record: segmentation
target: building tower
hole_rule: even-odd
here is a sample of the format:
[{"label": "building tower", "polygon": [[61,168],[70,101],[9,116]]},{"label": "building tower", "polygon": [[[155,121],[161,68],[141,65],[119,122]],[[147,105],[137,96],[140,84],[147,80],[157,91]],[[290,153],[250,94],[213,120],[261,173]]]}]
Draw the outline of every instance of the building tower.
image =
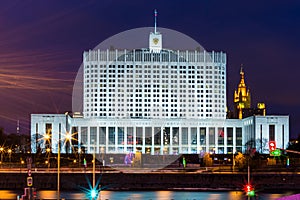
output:
[{"label": "building tower", "polygon": [[156,53],[160,53],[160,52],[162,49],[162,36],[157,30],[157,12],[155,9],[154,14],[154,32],[151,32],[149,36],[149,48],[150,52]]},{"label": "building tower", "polygon": [[237,116],[237,118],[241,119],[243,118],[242,111],[243,109],[247,109],[251,108],[251,99],[250,90],[246,88],[244,73],[243,69],[241,66],[240,75],[240,82],[236,91],[235,89],[234,96],[234,107],[235,113]]}]

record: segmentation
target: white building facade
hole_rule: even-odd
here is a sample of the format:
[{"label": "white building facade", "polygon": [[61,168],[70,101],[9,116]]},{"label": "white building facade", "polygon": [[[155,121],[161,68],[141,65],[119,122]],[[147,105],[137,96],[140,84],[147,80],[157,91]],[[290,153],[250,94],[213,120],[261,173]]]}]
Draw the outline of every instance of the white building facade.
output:
[{"label": "white building facade", "polygon": [[[31,114],[32,153],[49,146],[55,154],[59,140],[63,146],[66,134],[71,134],[73,138],[71,141],[73,149],[80,150],[84,149],[85,153],[117,153],[140,152],[144,154],[159,155],[174,155],[206,152],[223,153],[243,152],[247,150],[252,140],[251,148],[255,147],[263,153],[267,153],[268,141],[276,141],[278,148],[286,148],[289,138],[289,116],[254,116],[243,119],[226,119],[226,54],[222,52],[190,51],[162,49],[162,35],[156,31],[149,36],[149,48],[126,50],[91,50],[83,53],[83,115],[79,117],[68,114],[55,115],[43,114]],[[49,142],[41,142],[46,134],[51,134]],[[71,151],[71,147],[63,147],[62,153]]]},{"label": "white building facade", "polygon": [[[46,149],[45,134],[52,134],[50,143],[53,152],[57,154],[58,141],[61,141],[61,146],[65,145],[66,133],[71,133],[73,138],[71,142],[74,149],[81,149],[88,153],[94,152],[95,149],[97,153],[124,153],[140,151],[140,152],[153,155],[201,153],[201,152],[220,153],[245,152],[250,146],[262,153],[269,153],[268,146],[268,141],[275,141],[278,148],[286,149],[289,138],[288,116],[254,116],[243,119],[228,119],[224,120],[206,119],[167,119],[163,120],[157,119],[121,119],[73,118],[69,115],[59,114],[52,115],[46,114],[31,114],[32,151],[36,152],[37,148]],[[62,153],[66,153],[66,147],[61,147]]]}]

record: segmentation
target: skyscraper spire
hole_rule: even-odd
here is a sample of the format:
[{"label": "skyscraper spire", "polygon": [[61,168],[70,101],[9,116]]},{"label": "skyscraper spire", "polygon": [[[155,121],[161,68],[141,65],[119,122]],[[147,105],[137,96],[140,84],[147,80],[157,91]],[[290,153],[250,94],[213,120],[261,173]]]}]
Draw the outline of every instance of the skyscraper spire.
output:
[{"label": "skyscraper spire", "polygon": [[238,85],[238,89],[234,91],[234,98],[235,110],[237,111],[237,115],[239,119],[241,119],[243,118],[243,114],[242,110],[245,109],[250,109],[251,107],[251,97],[249,89],[247,89],[245,82],[245,78],[242,64],[241,66],[240,73],[240,81]]},{"label": "skyscraper spire", "polygon": [[157,30],[157,11],[155,8],[154,13],[154,31],[155,35],[157,32],[156,28]]}]

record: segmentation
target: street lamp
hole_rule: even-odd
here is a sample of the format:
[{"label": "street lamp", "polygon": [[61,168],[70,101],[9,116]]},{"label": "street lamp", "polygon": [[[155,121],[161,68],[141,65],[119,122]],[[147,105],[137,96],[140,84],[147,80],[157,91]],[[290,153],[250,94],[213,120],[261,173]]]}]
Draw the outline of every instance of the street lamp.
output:
[{"label": "street lamp", "polygon": [[[69,150],[69,145],[71,145],[72,136],[73,135],[69,133],[68,129],[68,117],[69,113],[67,112],[65,113],[66,119],[66,124],[65,135],[62,139],[61,134],[61,132],[58,133],[57,152],[58,156],[57,154],[57,199],[59,200],[60,198],[60,170],[61,144],[64,139],[65,141],[65,145],[67,146],[66,151],[67,154]],[[51,133],[45,133],[43,137],[44,140],[46,145],[46,151],[48,154],[48,160],[46,164],[50,165],[49,159],[49,155],[51,151],[51,147],[52,145],[51,143],[52,137]]]},{"label": "street lamp", "polygon": [[72,136],[67,130],[65,137],[66,152],[67,155],[69,152],[70,146],[69,146],[71,142]]},{"label": "street lamp", "polygon": [[1,165],[3,161],[3,156],[4,148],[2,147],[0,147],[1,159]]},{"label": "street lamp", "polygon": [[44,137],[45,141],[49,141],[50,139],[50,134],[45,134]]},{"label": "street lamp", "polygon": [[[60,148],[61,143],[61,139],[62,139],[60,134],[62,133],[59,133],[58,146],[58,151],[57,166],[58,166],[57,173],[57,199],[59,200],[60,198],[60,154],[61,152],[60,153],[61,146]],[[69,134],[68,127],[68,118],[69,112],[65,112],[66,120],[66,132],[65,137],[67,144],[70,141],[72,136]],[[67,151],[68,153],[68,148]]]},{"label": "street lamp", "polygon": [[233,155],[233,159],[232,157],[233,161],[231,162],[233,162],[232,167],[233,172],[234,171],[235,165],[235,161],[234,154],[235,156],[235,151],[234,149],[232,153]]},{"label": "street lamp", "polygon": [[[57,199],[59,200],[60,198],[60,143],[61,141],[60,134],[59,132],[58,146],[57,153],[58,151],[57,162]],[[46,152],[49,153],[48,156],[49,156],[51,149],[50,148],[52,145],[50,141],[51,137],[51,135],[49,134],[45,134],[44,133],[43,138],[45,142],[43,143],[47,144]],[[44,163],[49,165],[49,159]]]},{"label": "street lamp", "polygon": [[57,200],[61,199],[60,198],[60,140],[58,140],[58,150],[57,165],[58,169],[57,170]]},{"label": "street lamp", "polygon": [[50,155],[51,149],[49,148],[46,149],[47,157],[47,164],[46,162],[48,169],[50,166]]},{"label": "street lamp", "polygon": [[9,150],[7,151],[9,155],[9,162],[11,162],[11,156],[12,150],[11,149],[7,149]]}]

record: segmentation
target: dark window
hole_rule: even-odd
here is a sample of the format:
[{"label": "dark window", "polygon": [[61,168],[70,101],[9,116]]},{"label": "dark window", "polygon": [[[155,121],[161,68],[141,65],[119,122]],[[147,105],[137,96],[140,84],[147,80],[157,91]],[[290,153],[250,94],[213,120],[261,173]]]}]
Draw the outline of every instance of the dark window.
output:
[{"label": "dark window", "polygon": [[206,128],[200,128],[200,145],[205,145],[206,143]]},{"label": "dark window", "polygon": [[209,128],[209,145],[214,145],[215,143],[215,129],[213,128]]},{"label": "dark window", "polygon": [[236,128],[236,146],[242,146],[242,128]]},{"label": "dark window", "polygon": [[275,125],[269,125],[269,141],[275,141]]},{"label": "dark window", "polygon": [[233,145],[233,128],[227,128],[227,145]]}]

